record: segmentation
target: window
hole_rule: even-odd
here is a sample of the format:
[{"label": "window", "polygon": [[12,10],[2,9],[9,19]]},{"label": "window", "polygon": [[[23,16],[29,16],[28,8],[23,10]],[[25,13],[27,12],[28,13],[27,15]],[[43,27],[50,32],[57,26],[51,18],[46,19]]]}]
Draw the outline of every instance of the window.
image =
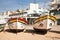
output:
[{"label": "window", "polygon": [[60,25],[60,19],[57,19],[57,25]]},{"label": "window", "polygon": [[33,24],[34,18],[27,18],[27,24],[30,24],[28,25]]},{"label": "window", "polygon": [[57,8],[59,8],[60,6],[59,4]]},{"label": "window", "polygon": [[36,10],[33,10],[34,13],[36,13]]},{"label": "window", "polygon": [[60,14],[60,10],[51,10],[50,13],[54,13],[54,15],[56,15]]}]

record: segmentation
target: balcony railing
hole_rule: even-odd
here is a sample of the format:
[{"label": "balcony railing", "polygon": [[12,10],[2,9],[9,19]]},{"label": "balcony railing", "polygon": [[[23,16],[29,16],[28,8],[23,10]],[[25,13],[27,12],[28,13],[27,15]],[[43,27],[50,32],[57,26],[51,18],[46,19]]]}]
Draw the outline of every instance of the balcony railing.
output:
[{"label": "balcony railing", "polygon": [[56,4],[55,0],[54,2],[50,2],[50,5]]}]

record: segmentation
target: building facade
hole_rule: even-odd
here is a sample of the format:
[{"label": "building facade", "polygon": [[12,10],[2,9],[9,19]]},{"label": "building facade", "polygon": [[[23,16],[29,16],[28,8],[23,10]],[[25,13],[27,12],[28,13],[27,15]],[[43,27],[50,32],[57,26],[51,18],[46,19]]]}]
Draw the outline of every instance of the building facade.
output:
[{"label": "building facade", "polygon": [[60,0],[50,0],[50,6],[51,10],[58,9],[56,10],[60,9]]},{"label": "building facade", "polygon": [[59,25],[60,25],[60,0],[50,0],[50,13],[54,13],[54,15],[55,15],[57,19],[56,24]]}]

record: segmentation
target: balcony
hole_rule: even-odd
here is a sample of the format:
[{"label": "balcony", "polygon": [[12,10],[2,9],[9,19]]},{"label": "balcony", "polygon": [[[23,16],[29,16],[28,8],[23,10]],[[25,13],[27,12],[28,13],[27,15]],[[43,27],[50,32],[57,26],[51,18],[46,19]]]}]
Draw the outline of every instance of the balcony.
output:
[{"label": "balcony", "polygon": [[56,4],[56,1],[52,1],[54,2],[50,2],[50,5],[52,5]]},{"label": "balcony", "polygon": [[57,0],[57,4],[60,4],[60,0]]},{"label": "balcony", "polygon": [[56,7],[51,7],[50,10],[56,10],[58,8]]}]

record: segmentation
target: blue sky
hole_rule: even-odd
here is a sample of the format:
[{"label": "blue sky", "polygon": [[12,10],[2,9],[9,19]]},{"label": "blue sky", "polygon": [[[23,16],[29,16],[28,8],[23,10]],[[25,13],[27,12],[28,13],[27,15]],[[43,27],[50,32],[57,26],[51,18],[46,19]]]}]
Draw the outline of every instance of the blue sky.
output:
[{"label": "blue sky", "polygon": [[[28,7],[29,3],[33,3],[35,1],[33,0],[0,0],[0,12],[3,12],[8,10],[12,10],[23,9]],[[36,0],[37,4],[38,2],[41,8],[44,4],[44,2],[46,2],[45,6],[46,5],[45,7],[48,7],[49,0]]]}]

